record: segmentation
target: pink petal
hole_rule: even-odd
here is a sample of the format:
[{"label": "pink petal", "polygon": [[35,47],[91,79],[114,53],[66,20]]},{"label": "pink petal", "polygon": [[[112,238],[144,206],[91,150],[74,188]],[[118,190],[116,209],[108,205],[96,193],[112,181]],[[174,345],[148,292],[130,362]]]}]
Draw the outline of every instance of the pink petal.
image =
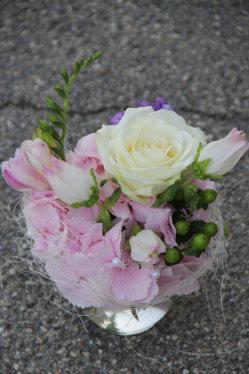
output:
[{"label": "pink petal", "polygon": [[132,301],[141,300],[147,297],[152,281],[151,274],[151,269],[146,266],[142,266],[141,270],[136,263],[132,263],[125,269],[120,269],[120,270],[112,286],[112,290],[113,294],[116,298],[121,300]]}]

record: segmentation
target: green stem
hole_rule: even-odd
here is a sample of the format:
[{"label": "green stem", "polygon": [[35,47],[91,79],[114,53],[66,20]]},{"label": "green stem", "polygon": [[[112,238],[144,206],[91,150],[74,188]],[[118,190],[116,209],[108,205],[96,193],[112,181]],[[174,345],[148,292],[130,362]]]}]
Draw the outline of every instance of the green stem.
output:
[{"label": "green stem", "polygon": [[195,175],[191,176],[188,180],[187,178],[187,181],[184,182],[182,186],[183,186],[183,187],[187,185],[194,179],[195,179],[196,176]]},{"label": "green stem", "polygon": [[76,74],[75,76],[74,73],[70,80],[68,84],[69,86],[72,82],[76,77]]},{"label": "green stem", "polygon": [[64,154],[64,139],[66,135],[67,130],[66,129],[66,117],[65,115],[67,111],[68,107],[68,100],[67,98],[69,89],[70,81],[67,85],[66,83],[66,90],[65,88],[66,97],[64,100],[63,98],[64,108],[62,115],[63,124],[65,125],[65,129],[62,130],[61,139],[61,149]]},{"label": "green stem", "polygon": [[96,202],[94,203],[102,209],[106,207],[105,206],[98,202]]}]

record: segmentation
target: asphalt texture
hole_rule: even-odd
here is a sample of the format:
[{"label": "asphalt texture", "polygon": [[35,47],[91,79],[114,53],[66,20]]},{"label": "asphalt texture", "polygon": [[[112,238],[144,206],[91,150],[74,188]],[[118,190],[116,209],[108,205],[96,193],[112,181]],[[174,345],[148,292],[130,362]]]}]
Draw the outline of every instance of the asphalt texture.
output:
[{"label": "asphalt texture", "polygon": [[[208,135],[210,140],[218,140],[236,126],[249,134],[249,3],[245,0],[216,1],[212,0],[168,0],[106,1],[0,0],[0,162],[11,157],[24,139],[30,139],[38,118],[44,119],[47,112],[45,97],[59,101],[53,87],[62,81],[59,71],[64,68],[71,72],[75,61],[101,50],[105,51],[103,57],[81,72],[74,83],[69,97],[68,130],[71,135],[68,140],[68,147],[73,147],[78,137],[97,130],[117,112],[135,104],[134,99],[154,101],[158,95],[163,98],[192,125],[201,127]],[[180,297],[175,300],[169,313],[152,329],[142,334],[126,338],[109,334],[77,314],[84,313],[79,309],[75,310],[52,289],[49,281],[31,272],[22,259],[27,255],[27,247],[19,228],[9,212],[9,201],[12,213],[20,217],[20,210],[16,205],[20,194],[8,187],[1,176],[0,249],[1,280],[0,315],[0,372],[4,374],[20,374],[33,373],[50,374],[111,373],[140,374],[151,373],[194,374],[249,373],[249,325],[249,257],[248,232],[249,154],[246,154],[220,188],[224,201],[224,215],[232,229],[226,245],[228,256],[215,276],[202,279],[200,291],[187,297]]]}]

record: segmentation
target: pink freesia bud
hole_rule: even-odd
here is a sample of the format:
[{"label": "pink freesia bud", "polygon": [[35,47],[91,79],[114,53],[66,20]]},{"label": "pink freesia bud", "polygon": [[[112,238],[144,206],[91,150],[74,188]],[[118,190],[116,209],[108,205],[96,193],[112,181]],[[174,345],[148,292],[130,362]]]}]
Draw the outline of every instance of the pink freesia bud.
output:
[{"label": "pink freesia bud", "polygon": [[50,153],[49,148],[46,143],[41,140],[41,139],[38,138],[33,141],[29,140],[23,141],[21,147],[21,152],[23,159],[26,164],[26,165],[35,170],[40,174],[42,174],[42,169],[43,165],[50,164]]},{"label": "pink freesia bud", "polygon": [[241,131],[237,131],[237,128],[234,128],[226,137],[218,141],[211,142],[205,146],[200,153],[199,162],[210,158],[210,162],[206,169],[206,174],[214,175],[222,175],[230,171],[236,164],[243,155],[249,148],[249,144],[246,140],[245,134]]},{"label": "pink freesia bud", "polygon": [[18,148],[15,153],[15,157],[8,160],[10,161],[5,161],[1,164],[1,168],[3,172],[6,182],[14,189],[21,191],[28,191],[32,190],[39,191],[48,191],[52,189],[46,179],[38,172],[31,167],[27,166],[23,158],[22,153],[20,148]]},{"label": "pink freesia bud", "polygon": [[50,160],[51,167],[47,166],[43,166],[43,171],[44,175],[50,184],[52,188],[58,197],[60,199],[67,204],[71,205],[71,204],[88,200],[91,192],[90,188],[94,183],[92,176],[88,172],[66,162],[59,160],[51,155]]}]

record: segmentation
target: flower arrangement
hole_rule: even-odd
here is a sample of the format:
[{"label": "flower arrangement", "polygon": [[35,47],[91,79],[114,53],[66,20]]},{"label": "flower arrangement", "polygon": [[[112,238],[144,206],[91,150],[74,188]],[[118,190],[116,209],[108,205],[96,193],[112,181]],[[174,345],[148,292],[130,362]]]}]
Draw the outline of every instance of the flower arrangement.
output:
[{"label": "flower arrangement", "polygon": [[155,103],[137,101],[138,108],[128,108],[125,112],[116,114],[110,121],[110,125],[103,125],[101,129],[80,139],[73,151],[66,152],[64,142],[67,130],[66,121],[69,88],[79,71],[101,56],[100,52],[85,60],[81,59],[75,63],[74,72],[70,79],[66,70],[60,71],[66,86],[56,85],[55,89],[63,100],[63,108],[50,99],[46,99],[47,105],[55,113],[47,115],[50,124],[42,120],[38,120],[39,127],[35,129],[32,140],[24,140],[15,153],[15,157],[2,163],[1,167],[6,181],[12,188],[23,192],[23,211],[27,226],[26,236],[30,239],[32,255],[44,266],[47,273],[57,286],[62,295],[76,306],[83,307],[121,309],[126,307],[141,308],[161,302],[176,295],[186,295],[199,290],[198,278],[214,267],[224,248],[224,238],[229,234],[229,227],[222,220],[216,185],[211,179],[224,179],[249,147],[245,134],[234,129],[223,139],[207,143],[207,137],[201,129],[192,127],[161,98],[157,98]]}]

